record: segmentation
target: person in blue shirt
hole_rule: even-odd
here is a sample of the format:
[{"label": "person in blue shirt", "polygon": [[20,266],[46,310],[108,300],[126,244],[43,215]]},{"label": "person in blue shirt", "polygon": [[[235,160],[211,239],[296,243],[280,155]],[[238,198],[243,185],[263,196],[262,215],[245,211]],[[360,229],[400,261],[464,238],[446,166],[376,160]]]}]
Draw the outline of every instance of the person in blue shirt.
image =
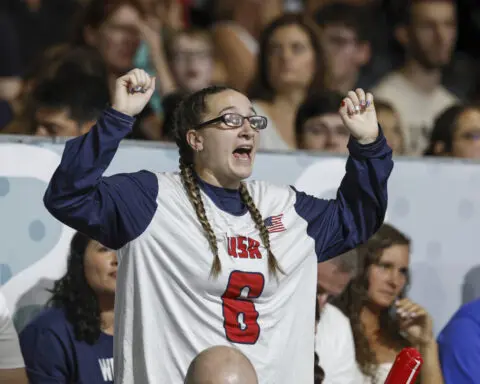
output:
[{"label": "person in blue shirt", "polygon": [[72,238],[66,274],[56,282],[52,291],[53,294],[45,310],[38,315],[20,334],[20,342],[30,384],[64,383],[91,384],[109,383],[113,382],[113,340],[114,318],[114,299],[116,284],[117,261],[116,253],[97,242],[78,232]]},{"label": "person in blue shirt", "polygon": [[464,384],[477,383],[480,379],[480,298],[464,305],[456,312],[439,335],[438,340],[440,360],[445,383],[448,384]]}]

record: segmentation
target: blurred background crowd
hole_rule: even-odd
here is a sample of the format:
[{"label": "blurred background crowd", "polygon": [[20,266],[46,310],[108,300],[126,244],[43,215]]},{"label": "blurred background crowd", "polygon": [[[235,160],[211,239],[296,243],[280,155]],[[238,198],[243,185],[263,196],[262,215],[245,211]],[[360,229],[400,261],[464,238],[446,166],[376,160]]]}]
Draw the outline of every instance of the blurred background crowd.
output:
[{"label": "blurred background crowd", "polygon": [[27,134],[49,136],[75,136],[87,131],[108,102],[113,79],[134,67],[143,68],[156,78],[157,90],[151,103],[138,119],[130,139],[170,141],[169,119],[176,104],[188,93],[212,84],[226,84],[246,93],[254,100],[257,112],[269,118],[269,128],[262,135],[261,148],[268,150],[307,150],[345,153],[347,136],[336,113],[341,99],[348,90],[361,87],[374,92],[380,121],[390,144],[396,154],[416,156],[449,156],[471,158],[480,157],[480,113],[476,103],[480,98],[477,42],[480,35],[480,11],[476,0],[440,1],[375,0],[101,0],[3,0],[0,5],[0,132],[8,134]]},{"label": "blurred background crowd", "polygon": [[[156,91],[148,107],[138,116],[129,139],[170,142],[173,110],[186,95],[209,85],[226,84],[246,93],[252,99],[257,113],[268,117],[269,127],[260,134],[260,150],[277,151],[299,150],[347,154],[348,135],[337,112],[343,96],[359,86],[373,93],[380,123],[395,156],[440,156],[475,159],[480,157],[480,75],[478,42],[480,37],[480,3],[476,0],[4,0],[0,1],[0,134],[33,135],[55,138],[77,136],[88,131],[109,102],[114,79],[135,67],[143,68],[156,78]],[[419,347],[425,360],[420,382],[435,384],[480,382],[480,304],[460,310],[436,340],[433,334],[431,316],[404,296],[410,282],[409,269],[410,238],[387,224],[364,246],[350,254],[319,265],[315,383],[382,383],[397,353],[405,346]],[[78,233],[72,241],[67,274],[54,285],[50,305],[62,314],[66,326],[51,321],[52,312],[42,315],[22,330],[20,342],[31,383],[47,382],[32,372],[44,371],[60,382],[112,382],[114,280],[104,279],[117,269],[115,253]],[[404,323],[412,310],[422,314],[422,323]],[[462,335],[477,335],[473,345],[457,344],[468,342]],[[389,311],[397,303],[401,307],[399,319]],[[43,353],[46,345],[52,347],[52,354]],[[100,366],[97,377],[88,373]],[[469,323],[471,313],[479,315]]]}]

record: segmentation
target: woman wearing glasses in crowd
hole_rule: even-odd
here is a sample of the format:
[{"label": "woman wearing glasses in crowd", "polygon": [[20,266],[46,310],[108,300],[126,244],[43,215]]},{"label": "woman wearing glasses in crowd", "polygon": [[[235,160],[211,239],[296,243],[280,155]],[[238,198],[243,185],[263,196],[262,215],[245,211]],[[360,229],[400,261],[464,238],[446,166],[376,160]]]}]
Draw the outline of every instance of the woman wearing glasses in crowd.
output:
[{"label": "woman wearing glasses in crowd", "polygon": [[119,271],[116,290],[115,355],[115,383],[182,383],[191,360],[200,352],[214,345],[230,345],[239,348],[252,362],[262,383],[313,383],[314,348],[313,344],[317,270],[316,263],[336,256],[366,241],[382,224],[387,204],[387,182],[393,166],[391,152],[377,123],[372,95],[360,89],[350,92],[338,109],[351,136],[345,176],[340,186],[336,200],[324,200],[309,196],[290,187],[277,186],[263,181],[244,181],[251,176],[260,132],[267,128],[267,119],[257,114],[250,100],[240,92],[224,87],[210,87],[192,94],[181,103],[176,112],[175,132],[180,158],[180,171],[176,173],[155,173],[148,171],[103,176],[122,140],[130,131],[135,117],[148,102],[155,83],[144,71],[134,70],[117,80],[113,102],[89,133],[67,142],[61,163],[54,174],[44,197],[45,206],[56,218],[113,249],[118,249]]}]

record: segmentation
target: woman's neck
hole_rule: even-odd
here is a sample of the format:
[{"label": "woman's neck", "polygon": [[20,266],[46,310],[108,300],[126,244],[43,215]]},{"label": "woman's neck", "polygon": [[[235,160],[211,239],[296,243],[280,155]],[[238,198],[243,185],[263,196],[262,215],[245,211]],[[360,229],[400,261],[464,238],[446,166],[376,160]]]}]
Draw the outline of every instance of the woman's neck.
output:
[{"label": "woman's neck", "polygon": [[369,307],[370,306],[364,306],[360,313],[360,320],[366,332],[368,338],[373,335],[377,335],[380,328],[380,312],[378,309]]},{"label": "woman's neck", "polygon": [[217,187],[228,189],[239,189],[241,181],[237,180],[229,179],[220,177],[214,174],[210,169],[204,168],[199,168],[196,164],[195,168],[195,172],[200,179],[206,183],[211,185]]},{"label": "woman's neck", "polygon": [[102,332],[110,335],[114,334],[114,295],[106,295],[104,296],[98,297],[99,304],[100,310],[100,325]]}]

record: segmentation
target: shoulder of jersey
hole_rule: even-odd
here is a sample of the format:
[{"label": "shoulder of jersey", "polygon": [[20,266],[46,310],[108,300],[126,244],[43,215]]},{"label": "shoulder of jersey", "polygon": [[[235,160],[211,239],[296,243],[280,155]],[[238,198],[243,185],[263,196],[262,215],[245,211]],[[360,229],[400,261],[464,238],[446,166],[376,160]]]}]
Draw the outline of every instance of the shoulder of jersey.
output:
[{"label": "shoulder of jersey", "polygon": [[[258,180],[254,180],[245,182],[251,196],[256,204],[260,203],[275,206],[283,206],[294,203],[296,198],[296,193],[291,187],[284,185],[278,185],[270,182]],[[179,172],[164,172],[160,173],[156,173],[159,183],[159,188],[160,194],[164,195],[167,193],[181,194],[182,195],[185,193],[183,183]]]},{"label": "shoulder of jersey", "polygon": [[159,193],[161,194],[170,191],[175,191],[184,190],[183,183],[179,172],[159,172],[154,174],[157,176],[159,187]]},{"label": "shoulder of jersey", "polygon": [[253,201],[257,204],[265,205],[273,207],[284,207],[295,203],[296,195],[295,191],[291,187],[284,185],[278,185],[265,181],[247,181],[246,184]]},{"label": "shoulder of jersey", "polygon": [[[250,193],[252,197],[256,196],[260,196],[271,195],[271,197],[281,197],[282,194],[289,197],[295,194],[295,192],[291,187],[284,185],[279,185],[271,183],[266,181],[255,180],[245,182]],[[163,172],[159,173],[155,173],[158,179],[161,186],[165,188],[174,188],[172,189],[182,188],[183,190],[183,185],[180,174],[179,172]]]}]

